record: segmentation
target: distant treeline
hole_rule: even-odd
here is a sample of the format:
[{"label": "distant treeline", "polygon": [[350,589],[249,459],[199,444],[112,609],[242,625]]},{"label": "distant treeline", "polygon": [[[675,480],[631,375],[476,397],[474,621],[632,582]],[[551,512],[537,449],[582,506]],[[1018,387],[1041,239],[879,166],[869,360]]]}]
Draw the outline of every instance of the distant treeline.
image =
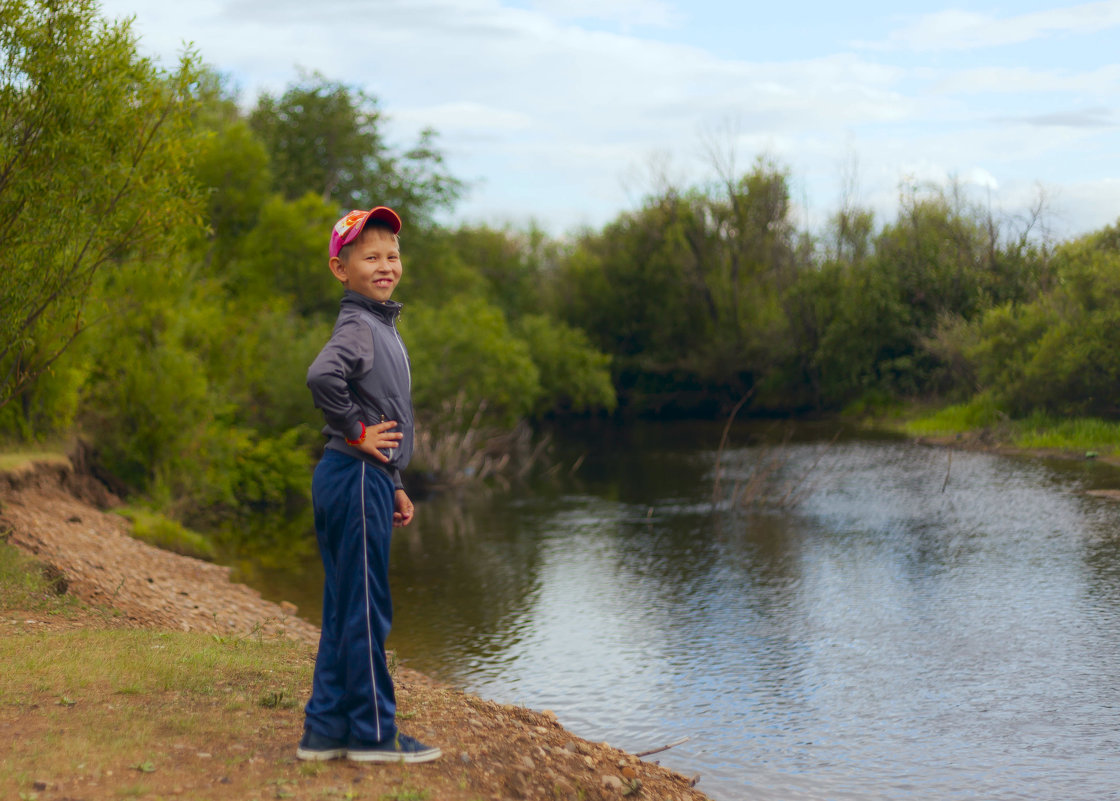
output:
[{"label": "distant treeline", "polygon": [[879,225],[870,212],[846,203],[823,234],[799,231],[791,219],[788,174],[764,159],[742,175],[728,170],[708,186],[664,188],[601,229],[557,239],[537,230],[436,224],[467,188],[446,170],[434,131],[403,147],[389,144],[376,98],[314,73],[245,110],[217,74],[188,53],[171,73],[139,57],[129,26],[100,19],[94,0],[15,0],[0,8],[0,433],[14,441],[78,435],[103,474],[192,526],[242,531],[263,515],[292,514],[305,506],[320,422],[304,384],[306,368],[330,332],[341,290],[326,268],[326,233],[342,211],[384,203],[402,212],[404,276],[397,295],[406,305],[401,327],[413,358],[415,405],[430,448],[418,455],[418,470],[454,470],[439,440],[465,442],[464,431],[507,432],[523,422],[583,415],[723,416],[745,396],[755,414],[815,413],[927,395],[978,401],[997,414],[1056,413],[1113,416],[1120,362],[1120,232],[1114,228],[1058,245],[1041,236],[1042,208],[1001,218],[952,189],[906,188],[895,220]]}]

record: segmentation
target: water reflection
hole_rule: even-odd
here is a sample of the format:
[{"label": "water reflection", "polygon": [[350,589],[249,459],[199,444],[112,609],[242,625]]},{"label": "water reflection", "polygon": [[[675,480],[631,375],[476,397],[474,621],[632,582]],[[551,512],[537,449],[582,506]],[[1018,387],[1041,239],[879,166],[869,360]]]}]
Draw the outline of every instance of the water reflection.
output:
[{"label": "water reflection", "polygon": [[781,454],[770,480],[778,488],[808,473],[808,491],[797,505],[713,503],[716,427],[678,426],[599,436],[560,458],[586,457],[577,476],[510,496],[441,500],[420,505],[417,524],[396,537],[393,554],[396,619],[390,643],[414,666],[492,698],[555,710],[566,725],[584,736],[637,750],[689,735],[693,740],[661,756],[667,765],[704,775],[700,786],[715,799],[1045,798],[1094,799],[1113,795],[1111,773],[1120,727],[1120,559],[1117,506],[1083,495],[1082,490],[1117,482],[1116,472],[1099,465],[1029,461],[925,448],[894,440],[795,438],[775,449],[760,443],[758,432],[738,432],[733,442],[754,444],[725,451],[720,461],[725,487],[746,482],[762,460]]}]

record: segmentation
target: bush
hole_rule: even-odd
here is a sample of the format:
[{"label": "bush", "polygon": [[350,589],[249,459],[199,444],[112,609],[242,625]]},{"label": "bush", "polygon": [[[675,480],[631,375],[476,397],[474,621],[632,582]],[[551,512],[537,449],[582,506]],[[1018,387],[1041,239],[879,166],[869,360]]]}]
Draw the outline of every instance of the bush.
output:
[{"label": "bush", "polygon": [[413,399],[418,411],[437,411],[445,399],[463,391],[476,409],[478,402],[486,401],[484,424],[512,426],[518,419],[531,413],[542,395],[541,376],[526,342],[513,335],[502,312],[496,307],[480,300],[462,297],[440,308],[421,307],[410,311],[402,319],[401,329],[411,355],[413,382]]},{"label": "bush", "polygon": [[981,388],[989,390],[1006,405],[1013,416],[1022,417],[1038,409],[1057,415],[1086,415],[1114,418],[1120,415],[1117,393],[1120,386],[1120,352],[1114,344],[1120,339],[1120,254],[1087,246],[1083,242],[1066,246],[1056,256],[1059,284],[1054,291],[1022,307],[1008,304],[990,310],[980,322],[975,344],[967,350]]},{"label": "bush", "polygon": [[539,372],[542,392],[534,408],[536,415],[566,411],[582,412],[595,409],[613,411],[617,403],[609,369],[611,358],[593,348],[585,333],[542,315],[527,315],[519,321],[518,329]]},{"label": "bush", "polygon": [[216,550],[212,543],[204,536],[157,512],[136,507],[122,507],[115,510],[131,522],[134,537],[162,549],[185,555],[209,560],[215,558]]}]

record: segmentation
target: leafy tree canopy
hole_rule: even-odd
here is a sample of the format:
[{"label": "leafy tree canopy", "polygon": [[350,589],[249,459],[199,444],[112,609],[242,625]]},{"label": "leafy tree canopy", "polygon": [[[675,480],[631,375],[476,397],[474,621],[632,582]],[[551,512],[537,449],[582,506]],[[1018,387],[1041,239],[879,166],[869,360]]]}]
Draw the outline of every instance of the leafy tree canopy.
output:
[{"label": "leafy tree canopy", "polygon": [[276,191],[293,200],[310,191],[347,209],[389,204],[415,223],[428,220],[435,210],[450,206],[459,196],[464,185],[445,170],[442,153],[436,148],[434,131],[424,130],[413,147],[400,152],[385,142],[381,128],[384,121],[375,98],[363,91],[312,72],[279,97],[263,94],[249,120],[271,156]]},{"label": "leafy tree canopy", "polygon": [[165,73],[137,54],[136,41],[127,22],[107,22],[97,18],[94,0],[7,0],[0,5],[0,371],[0,408],[17,396],[59,357],[88,322],[83,313],[88,292],[97,272],[114,267],[125,255],[145,253],[157,261],[164,248],[200,227],[197,194],[189,177],[190,112],[197,67],[194,56],[185,54],[175,73]]}]

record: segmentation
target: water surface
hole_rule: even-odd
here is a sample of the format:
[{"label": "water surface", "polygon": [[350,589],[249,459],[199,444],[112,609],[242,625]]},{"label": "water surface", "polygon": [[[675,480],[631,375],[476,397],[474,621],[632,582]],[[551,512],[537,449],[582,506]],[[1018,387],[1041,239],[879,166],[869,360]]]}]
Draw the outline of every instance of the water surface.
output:
[{"label": "water surface", "polygon": [[[651,426],[591,437],[556,453],[563,469],[534,488],[470,499],[444,498],[418,504],[417,523],[397,536],[392,553],[396,617],[390,643],[412,666],[491,699],[555,711],[565,726],[582,736],[638,752],[689,735],[690,741],[656,757],[684,774],[701,773],[700,788],[716,799],[1098,799],[1116,796],[1114,770],[1120,734],[1120,507],[1084,494],[1085,489],[1120,484],[1117,472],[1099,464],[1018,459],[929,448],[894,439],[844,438],[831,442],[831,431],[783,441],[781,429],[734,431],[729,449],[717,458],[718,427]],[[312,619],[321,580],[313,569],[305,575],[262,577],[267,593],[297,601]],[[720,499],[713,497],[718,460]],[[585,453],[574,476],[566,470]]]}]

